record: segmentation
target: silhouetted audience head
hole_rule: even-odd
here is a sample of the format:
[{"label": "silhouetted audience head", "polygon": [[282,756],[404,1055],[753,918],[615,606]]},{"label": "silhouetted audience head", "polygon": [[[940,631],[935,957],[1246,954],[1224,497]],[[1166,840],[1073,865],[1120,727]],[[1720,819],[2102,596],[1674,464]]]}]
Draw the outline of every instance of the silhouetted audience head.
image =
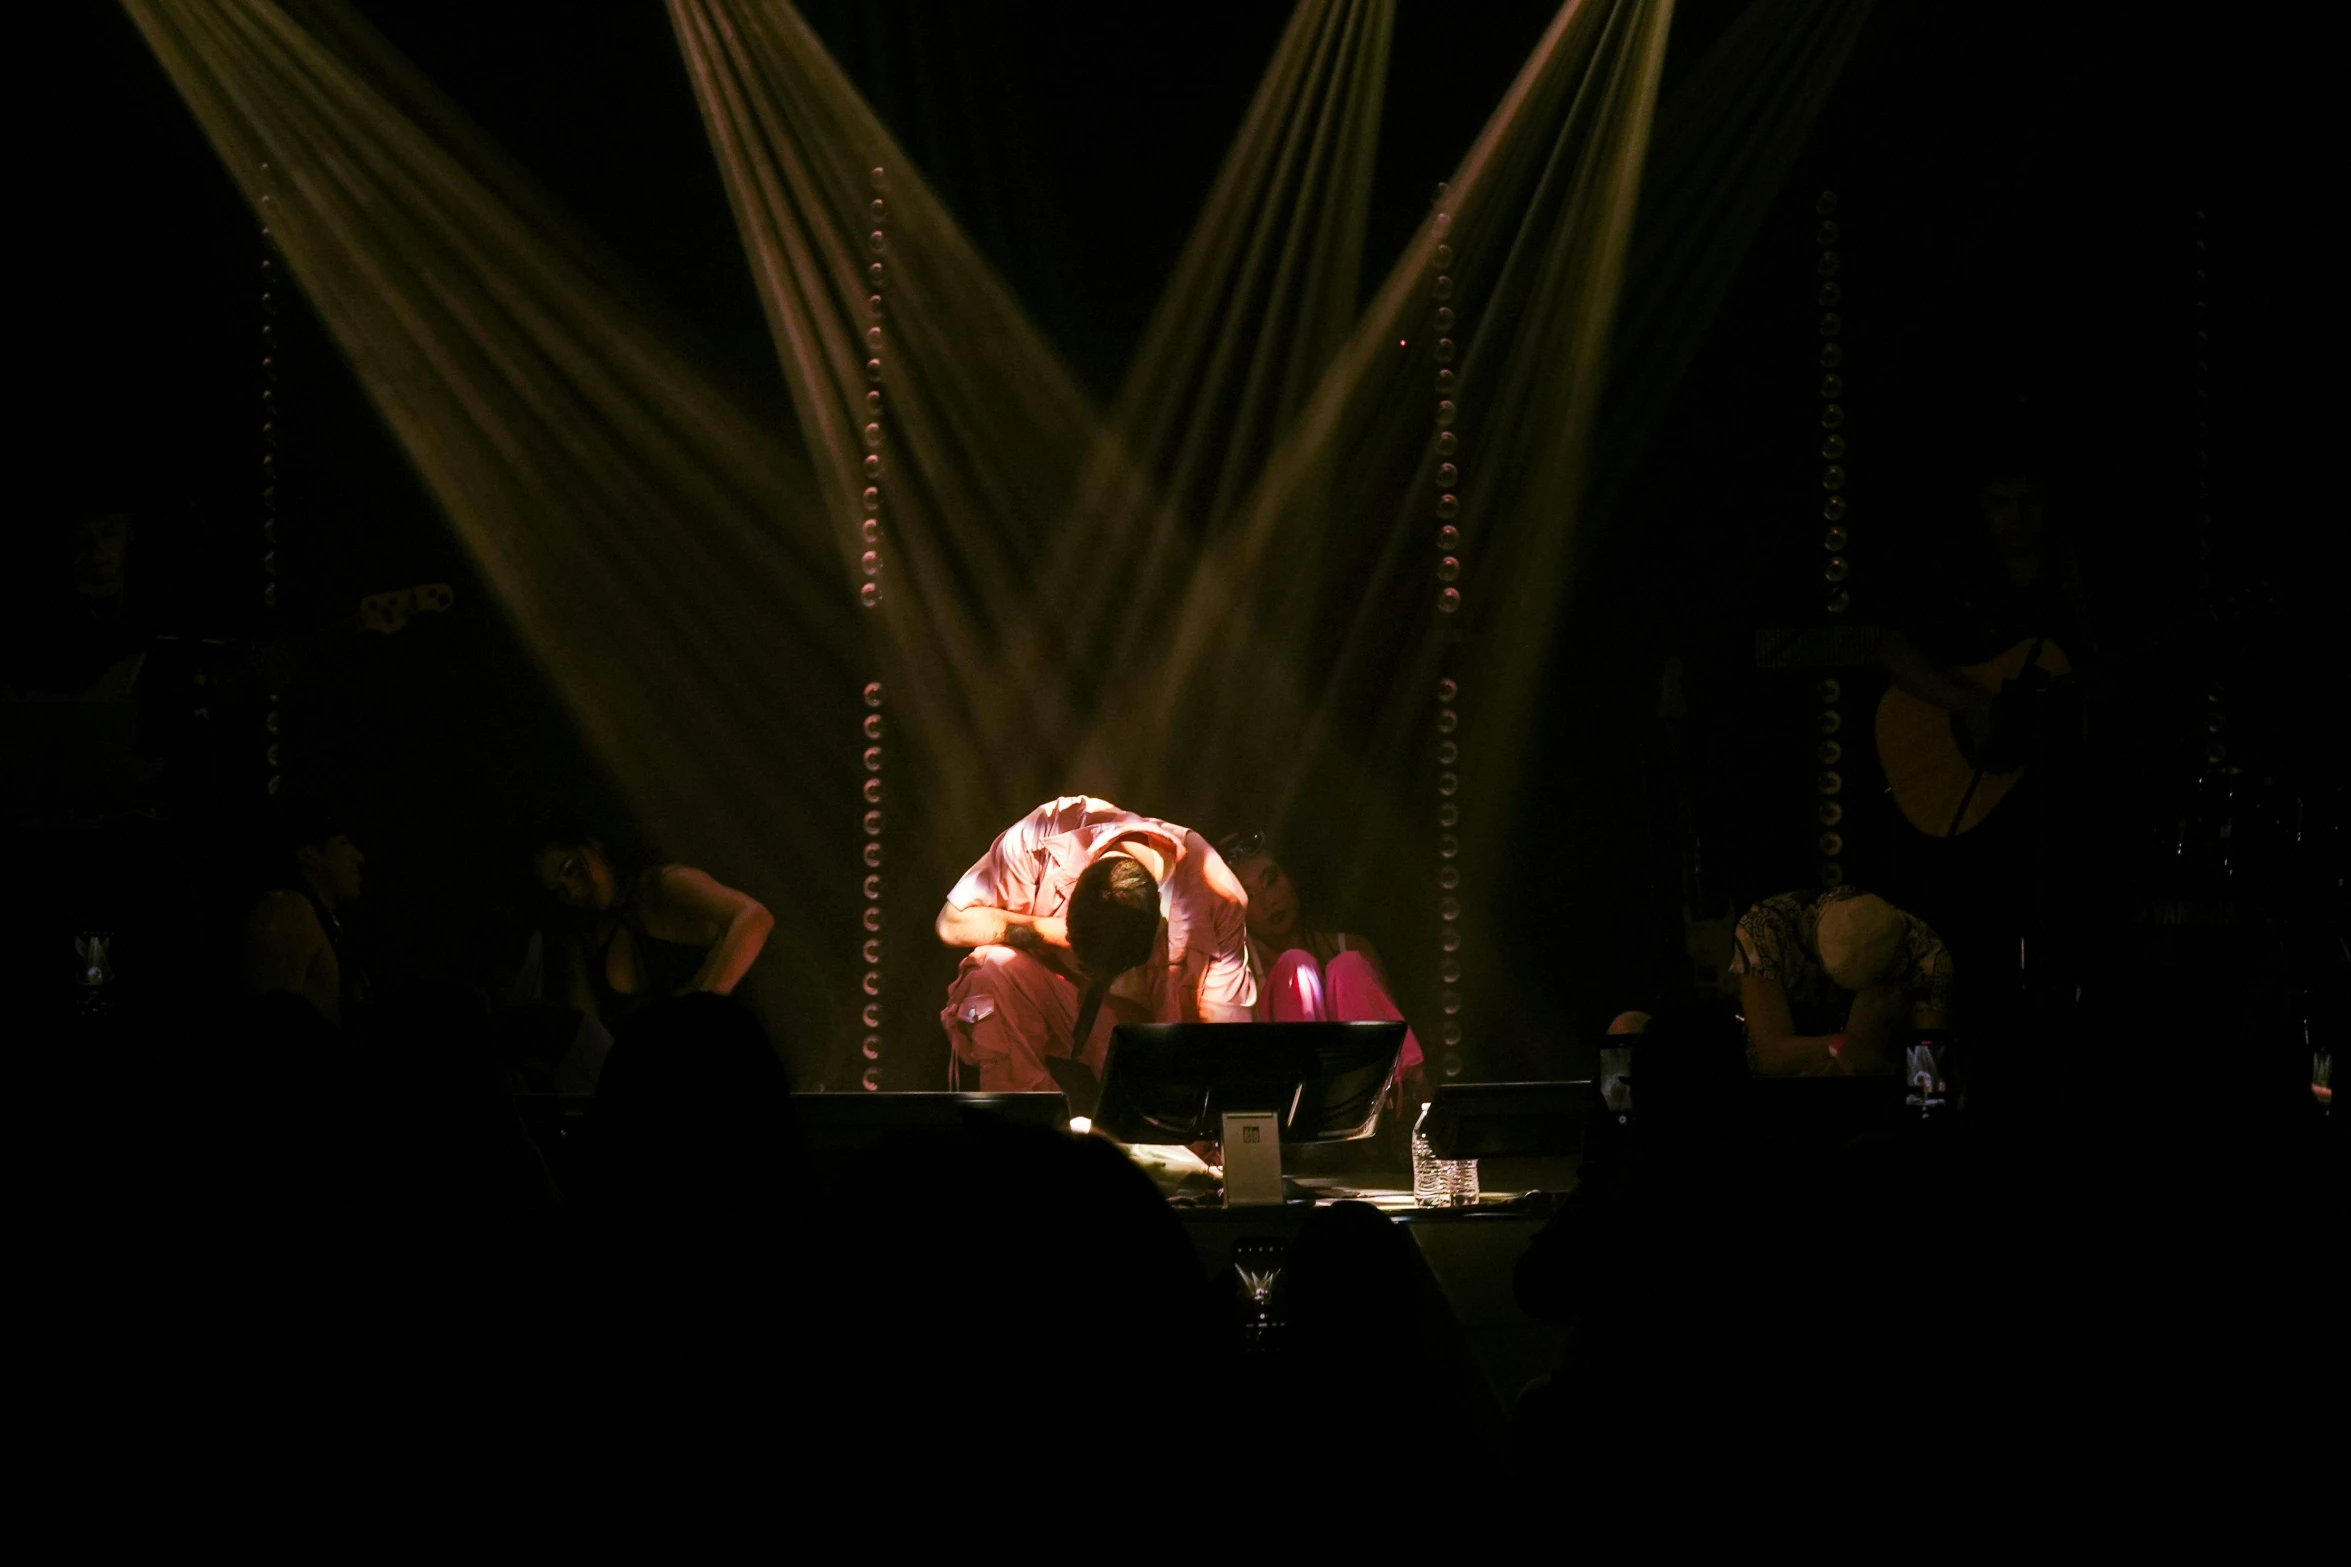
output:
[{"label": "silhouetted audience head", "polygon": [[[1341,1202],[1315,1208],[1299,1227],[1284,1262],[1282,1285],[1287,1318],[1284,1459],[1304,1485],[1293,1484],[1298,1499],[1345,1494],[1361,1475],[1366,1433],[1393,1432],[1399,1444],[1472,1442],[1474,1386],[1443,1296],[1407,1229],[1365,1202]],[[1378,1513],[1383,1537],[1421,1542],[1445,1506],[1438,1488],[1416,1486],[1382,1497]],[[1306,1500],[1304,1520],[1321,1517]]]},{"label": "silhouetted audience head", "polygon": [[1330,1400],[1349,1402],[1348,1388],[1371,1389],[1383,1384],[1364,1375],[1374,1365],[1392,1362],[1413,1343],[1422,1304],[1425,1269],[1406,1230],[1377,1209],[1362,1202],[1342,1202],[1315,1209],[1300,1227],[1284,1264],[1292,1352],[1315,1393],[1314,1402],[1327,1407]]},{"label": "silhouetted audience head", "polygon": [[1652,1018],[1632,1048],[1634,1097],[1640,1143],[1734,1155],[1744,1152],[1751,1088],[1740,1022],[1727,1003],[1707,1002],[1672,1007]]},{"label": "silhouetted audience head", "polygon": [[899,1137],[859,1162],[848,1176],[825,1271],[810,1282],[831,1323],[836,1406],[844,1417],[836,1494],[865,1505],[953,1509],[952,1529],[1003,1539],[1009,1531],[1117,1530],[1138,1484],[1134,1436],[1166,1418],[1182,1431],[1213,1389],[1214,1330],[1201,1267],[1181,1224],[1147,1177],[1110,1144],[973,1115],[957,1129]]},{"label": "silhouetted audience head", "polygon": [[617,1038],[599,1080],[594,1130],[595,1162],[590,1201],[712,1201],[733,1206],[756,1195],[782,1197],[797,1146],[792,1130],[790,1077],[755,1017],[734,998],[699,992],[660,1000],[635,1016]]},{"label": "silhouetted audience head", "polygon": [[796,1158],[787,1074],[754,1017],[729,997],[693,993],[660,1001],[640,1013],[616,1041],[598,1088],[578,1211],[577,1308],[590,1393],[577,1441],[579,1466],[597,1477],[599,1520],[629,1537],[718,1535],[750,1525],[754,1513],[797,1490],[791,1464],[798,1422],[810,1419],[806,1366],[812,1359],[813,1288],[822,1271],[794,1217]]}]

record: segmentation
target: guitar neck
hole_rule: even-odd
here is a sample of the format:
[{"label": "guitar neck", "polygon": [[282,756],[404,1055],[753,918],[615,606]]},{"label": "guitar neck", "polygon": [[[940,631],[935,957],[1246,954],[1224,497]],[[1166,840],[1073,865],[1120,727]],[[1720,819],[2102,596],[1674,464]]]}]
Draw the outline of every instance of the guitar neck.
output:
[{"label": "guitar neck", "polygon": [[1759,628],[1756,634],[1756,667],[1760,669],[1813,668],[1853,668],[1877,664],[1882,628],[1866,625],[1835,623],[1801,627]]}]

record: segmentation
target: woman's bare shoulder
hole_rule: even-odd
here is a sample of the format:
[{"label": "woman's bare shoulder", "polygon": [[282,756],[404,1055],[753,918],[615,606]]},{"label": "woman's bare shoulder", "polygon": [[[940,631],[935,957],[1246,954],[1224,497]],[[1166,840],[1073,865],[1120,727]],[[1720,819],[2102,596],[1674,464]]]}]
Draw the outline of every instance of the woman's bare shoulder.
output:
[{"label": "woman's bare shoulder", "polygon": [[709,940],[709,926],[722,926],[747,907],[759,906],[749,895],[724,884],[700,868],[680,863],[671,863],[647,869],[639,883],[638,904],[652,934],[668,939]]}]

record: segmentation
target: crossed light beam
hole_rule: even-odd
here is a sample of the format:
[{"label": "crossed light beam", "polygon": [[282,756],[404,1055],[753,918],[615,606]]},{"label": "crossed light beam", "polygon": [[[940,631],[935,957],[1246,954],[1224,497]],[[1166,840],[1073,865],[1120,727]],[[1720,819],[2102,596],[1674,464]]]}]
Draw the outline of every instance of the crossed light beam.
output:
[{"label": "crossed light beam", "polygon": [[[1102,673],[1155,641],[1203,538],[1278,442],[1352,322],[1394,0],[1309,0],[1297,10],[1109,419],[1095,414],[806,24],[784,0],[669,0],[671,12],[811,449],[861,461],[867,335],[879,329],[891,372],[878,397],[908,434],[900,450],[882,453],[889,535],[911,564],[910,590],[882,616],[887,652],[919,705],[926,760],[920,795],[937,856],[966,856],[1035,798],[1079,787],[1125,800],[1160,800],[1115,751],[1080,752],[1101,710],[1124,696]],[[887,204],[886,257],[865,244],[870,200]],[[886,322],[867,284],[877,259],[890,279]],[[866,477],[844,466],[837,481],[847,516]],[[868,165],[887,167],[887,195],[869,189]]]},{"label": "crossed light beam", "polygon": [[1200,551],[1229,528],[1232,516],[1290,431],[1354,326],[1394,20],[1394,0],[1306,0],[1297,6],[1112,404],[1104,443],[1062,537],[1049,597],[1091,605],[1129,577],[1121,616],[1087,615],[1067,627],[1063,657],[1092,667],[1131,662],[1157,640]]},{"label": "crossed light beam", "polygon": [[[1324,493],[1314,477],[1368,448],[1422,460],[1428,431],[1355,416],[1399,380],[1394,355],[1364,351],[1417,306],[1406,262],[1367,323],[1354,323],[1354,300],[1393,10],[1385,0],[1312,0],[1298,8],[1108,423],[1092,439],[1086,474],[1043,578],[1011,636],[952,636],[955,607],[926,608],[923,646],[948,638],[942,661],[964,671],[994,669],[1089,725],[1073,765],[1068,734],[1031,731],[1069,776],[1111,780],[1122,797],[1246,805],[1213,785],[1219,773],[1263,778],[1249,757],[1280,757],[1274,795],[1293,791],[1324,670],[1311,664],[1317,595],[1386,552],[1394,530],[1363,522],[1362,496]],[[843,408],[866,393],[856,376],[864,256],[841,241],[860,227],[858,169],[897,150],[785,0],[672,0],[671,6],[813,446],[857,452]],[[1562,230],[1612,267],[1576,331],[1573,407],[1589,407],[1669,10],[1584,2],[1567,6],[1463,171],[1464,230],[1507,231],[1538,172],[1572,169],[1598,126],[1634,125],[1606,212],[1573,211]],[[926,507],[900,511],[898,539],[920,561],[963,548],[1025,547],[1013,517],[973,502],[981,474],[1066,470],[1030,443],[964,443],[950,475],[924,450]],[[893,367],[914,355],[901,396],[938,412],[933,385],[988,378],[949,342],[956,306],[943,286],[892,307]],[[1613,98],[1627,36],[1638,36],[1649,87]],[[953,278],[983,275],[943,221],[928,230],[954,245]],[[893,233],[894,266],[919,266],[922,243]],[[893,173],[927,220],[939,216],[926,192]],[[1351,328],[1359,348],[1350,364],[1329,368]],[[1325,410],[1321,425],[1301,431],[1297,415],[1311,403]],[[940,355],[906,342],[927,324]],[[1530,424],[1562,412],[1538,403]],[[1019,806],[998,794],[994,817]],[[1508,252],[1487,234],[1489,258]]]},{"label": "crossed light beam", "polygon": [[[1426,340],[1425,228],[1359,321],[1352,309],[1393,0],[1307,0],[1297,11],[1110,418],[1100,419],[810,33],[782,0],[669,0],[750,256],[809,455],[733,406],[666,345],[674,335],[396,54],[328,1],[125,0],[414,460],[649,824],[678,851],[730,867],[778,908],[781,986],[760,997],[784,1039],[845,1035],[821,998],[852,960],[825,898],[836,835],[804,802],[848,798],[850,710],[865,633],[852,607],[865,330],[878,323],[890,344],[894,559],[904,563],[879,640],[923,730],[918,788],[942,855],[966,855],[1011,813],[1075,777],[1151,808],[1163,797],[1264,821],[1319,810],[1371,845],[1404,834],[1427,712],[1414,701],[1442,648],[1470,649],[1487,778],[1508,778],[1564,589],[1671,9],[1667,0],[1569,0],[1448,186],[1449,241],[1460,254],[1465,529],[1477,543],[1466,645],[1445,638],[1416,549],[1430,464],[1425,363],[1392,345]],[[1762,0],[1698,74],[1713,96],[1676,118],[1696,181],[1641,243],[1675,285],[1716,286],[1736,267],[1709,239],[1749,232],[1859,25],[1867,0]],[[873,323],[860,238],[873,165],[888,169],[891,318]],[[1670,348],[1696,339],[1634,266],[1633,297]],[[1476,853],[1498,867],[1507,812],[1495,803]],[[1381,884],[1370,855],[1356,855],[1341,900]]]},{"label": "crossed light beam", "polygon": [[[1574,528],[1582,452],[1604,368],[1607,335],[1671,7],[1656,0],[1573,0],[1560,11],[1446,188],[1444,217],[1424,223],[1235,515],[1234,526],[1202,555],[1158,654],[1131,664],[1127,675],[1144,694],[1111,744],[1169,771],[1209,733],[1233,737],[1240,752],[1283,759],[1284,814],[1309,808],[1350,822],[1375,844],[1403,837],[1427,803],[1412,783],[1432,712],[1437,662],[1454,638],[1502,627],[1504,645],[1475,659],[1486,776],[1510,769],[1562,586],[1548,574]],[[1470,543],[1465,625],[1441,624],[1432,569],[1434,444],[1429,263],[1438,243],[1449,245],[1461,363],[1452,397],[1462,447],[1461,530]],[[1394,875],[1373,855],[1340,866],[1343,893],[1369,894]],[[1311,665],[1284,643],[1337,649]],[[1230,691],[1248,692],[1246,711],[1229,711]]]},{"label": "crossed light beam", "polygon": [[[1002,803],[1057,792],[1051,764],[1073,722],[1058,683],[1006,661],[1039,611],[1034,589],[1039,565],[1099,426],[1098,413],[797,13],[787,6],[670,0],[670,15],[722,171],[804,438],[819,467],[845,555],[862,552],[863,490],[878,477],[885,560],[874,642],[893,711],[915,715],[894,741],[893,794],[918,798],[934,850],[970,855],[1022,807]],[[889,370],[877,383],[867,369],[877,357]]]},{"label": "crossed light beam", "polygon": [[[1394,887],[1389,856],[1361,851],[1405,839],[1428,712],[1409,697],[1429,691],[1450,627],[1431,627],[1433,592],[1411,560],[1432,465],[1421,362],[1397,359],[1387,342],[1428,340],[1424,231],[1360,321],[1353,308],[1393,11],[1387,0],[1309,0],[1297,8],[1105,424],[1031,602],[999,664],[1026,692],[1055,694],[1053,789],[1079,781],[1123,799],[1182,802],[1194,820],[1266,822],[1313,810],[1346,821],[1355,853],[1337,858],[1341,901]],[[1501,868],[1545,653],[1563,606],[1588,472],[1618,473],[1589,448],[1605,390],[1654,420],[1786,172],[1869,9],[1866,0],[1764,0],[1737,22],[1668,116],[1677,187],[1647,215],[1634,289],[1644,374],[1610,376],[1607,343],[1621,293],[1672,8],[1670,4],[1573,0],[1563,8],[1449,185],[1447,217],[1467,342],[1457,406],[1479,452],[1462,517],[1490,592],[1471,592],[1472,681],[1489,803],[1466,838],[1473,875]],[[732,48],[780,57],[824,92],[852,93],[784,0],[671,0],[673,16],[725,17]],[[865,140],[800,147],[810,166],[855,166],[857,146],[886,143],[868,114],[852,130]],[[990,537],[1000,519],[948,503],[967,537]],[[779,245],[747,222],[745,239],[764,278]],[[721,145],[740,213],[755,173]],[[1638,446],[1641,419],[1617,418],[1615,452]],[[706,55],[694,70],[719,140]],[[1068,746],[1067,719],[1086,722],[1082,751]],[[1026,790],[997,797],[997,817],[1025,803]]]}]

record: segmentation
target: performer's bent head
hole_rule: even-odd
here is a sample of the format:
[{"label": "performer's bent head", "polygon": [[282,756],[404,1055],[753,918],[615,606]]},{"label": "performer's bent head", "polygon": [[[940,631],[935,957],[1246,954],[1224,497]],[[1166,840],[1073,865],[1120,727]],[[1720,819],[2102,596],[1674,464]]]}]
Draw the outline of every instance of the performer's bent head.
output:
[{"label": "performer's bent head", "polygon": [[1857,992],[1898,982],[1908,958],[1909,918],[1875,894],[1859,893],[1830,903],[1817,917],[1816,944],[1824,973],[1841,989]]},{"label": "performer's bent head", "polygon": [[1073,890],[1066,917],[1070,947],[1088,977],[1106,982],[1150,959],[1160,918],[1159,889],[1155,878],[1134,858],[1113,854],[1096,861],[1081,874]]}]

